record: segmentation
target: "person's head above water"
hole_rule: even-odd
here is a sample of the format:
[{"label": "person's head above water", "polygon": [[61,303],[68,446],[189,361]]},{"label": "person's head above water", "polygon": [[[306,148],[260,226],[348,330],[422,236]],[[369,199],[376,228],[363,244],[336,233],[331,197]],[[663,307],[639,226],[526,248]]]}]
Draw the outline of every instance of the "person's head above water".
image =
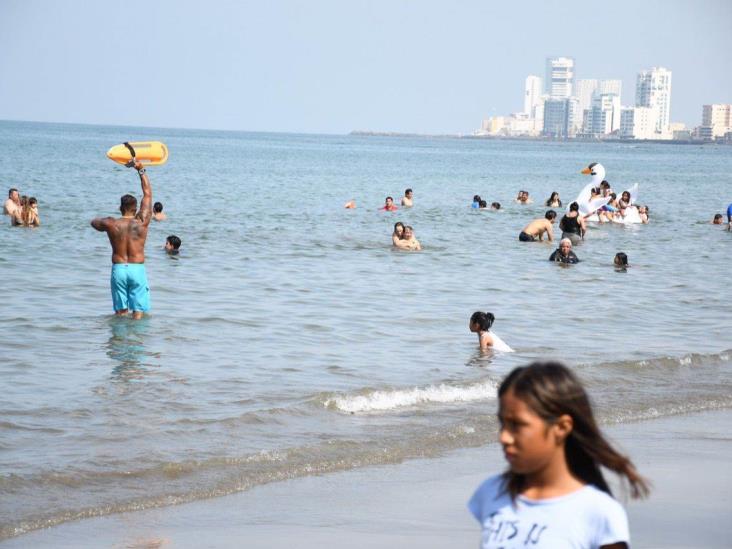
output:
[{"label": "person's head above water", "polygon": [[155,202],[153,206],[153,212],[156,213],[161,213],[163,210],[163,204],[160,202]]},{"label": "person's head above water", "polygon": [[617,452],[603,436],[596,423],[589,398],[583,386],[571,370],[558,362],[535,362],[527,366],[516,368],[503,379],[498,390],[499,441],[509,463],[509,470],[504,474],[505,488],[513,500],[526,488],[528,481],[550,468],[568,469],[571,476],[586,484],[612,495],[601,468],[605,467],[627,480],[632,498],[645,497],[649,492],[649,487],[628,458]]},{"label": "person's head above water", "polygon": [[480,208],[483,209],[487,208],[487,201],[483,200],[480,200],[479,205]]},{"label": "person's head above water", "polygon": [[498,202],[492,202],[491,207],[496,210],[500,210],[501,208],[501,204]]},{"label": "person's head above water", "polygon": [[574,211],[577,212],[579,211],[579,204],[575,201],[570,204],[569,209],[570,212]]},{"label": "person's head above water", "polygon": [[414,231],[412,226],[405,226],[404,229],[403,235],[406,240],[410,240],[414,235]]},{"label": "person's head above water", "polygon": [[554,221],[557,216],[556,212],[553,210],[548,210],[545,214],[545,218],[550,221]]},{"label": "person's head above water", "polygon": [[712,222],[714,224],[723,224],[723,215],[719,213],[718,213],[714,215]]},{"label": "person's head above water", "polygon": [[386,196],[385,203],[386,205],[390,205],[393,204],[393,197],[389,196],[387,198]]},{"label": "person's head above water", "polygon": [[18,189],[14,188],[10,188],[8,192],[8,196],[11,200],[16,201],[19,199],[19,193]]},{"label": "person's head above water", "polygon": [[623,191],[621,195],[621,200],[625,202],[626,204],[630,203],[631,197],[629,191]]},{"label": "person's head above water", "polygon": [[572,246],[572,241],[568,238],[563,238],[560,240],[559,247],[560,253],[562,253],[562,255],[567,256],[571,250]]},{"label": "person's head above water", "polygon": [[473,202],[477,202],[479,203],[481,199],[480,195],[474,195],[473,200]]},{"label": "person's head above water", "polygon": [[174,235],[170,235],[166,238],[165,249],[168,253],[178,253],[179,249],[181,245],[181,240],[178,236]]},{"label": "person's head above water", "polygon": [[401,221],[394,223],[394,229],[393,234],[401,238],[402,234],[403,236],[405,226],[404,225]]},{"label": "person's head above water", "polygon": [[495,317],[492,313],[476,311],[470,316],[469,327],[470,331],[475,333],[489,331],[494,322]]},{"label": "person's head above water", "polygon": [[409,188],[405,190],[405,197],[410,198],[411,198],[413,194],[413,190],[410,188]]},{"label": "person's head above water", "polygon": [[615,255],[614,260],[614,265],[618,267],[627,267],[628,265],[628,258],[626,254],[622,252],[619,252]]},{"label": "person's head above water", "polygon": [[129,194],[126,194],[121,197],[120,202],[120,211],[123,216],[133,214],[137,211],[137,199],[133,196]]}]

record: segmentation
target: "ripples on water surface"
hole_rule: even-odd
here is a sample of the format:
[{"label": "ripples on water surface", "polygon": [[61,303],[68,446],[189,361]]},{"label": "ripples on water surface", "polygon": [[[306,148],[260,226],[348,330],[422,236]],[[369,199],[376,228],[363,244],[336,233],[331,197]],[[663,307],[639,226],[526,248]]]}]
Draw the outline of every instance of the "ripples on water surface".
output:
[{"label": "ripples on water surface", "polygon": [[[603,422],[616,422],[732,405],[729,375],[732,317],[729,313],[732,235],[706,223],[732,200],[732,149],[723,147],[518,142],[281,135],[0,123],[0,165],[5,187],[15,186],[39,199],[43,225],[38,230],[2,228],[0,340],[0,538],[61,521],[218,495],[281,479],[441,453],[452,448],[482,444],[494,437],[495,385],[510,368],[536,358],[559,358],[573,365],[588,384]],[[110,253],[106,237],[88,226],[95,215],[114,215],[121,193],[140,193],[136,176],[104,158],[107,147],[132,138],[165,140],[172,152],[167,166],[149,169],[156,200],[163,201],[169,221],[151,224],[146,250],[154,313],[138,323],[112,317],[108,285]],[[651,206],[652,224],[640,227],[594,227],[577,252],[583,263],[569,269],[545,261],[553,248],[547,244],[518,244],[517,234],[532,217],[544,215],[541,203],[554,189],[570,201],[587,181],[578,171],[593,160],[603,163],[615,190],[640,182],[640,201]],[[481,355],[466,323],[474,310],[491,310],[497,318],[494,330],[518,352],[505,355]],[[413,225],[425,251],[403,254],[390,250],[390,229],[397,219]],[[387,194],[398,198],[407,186],[415,190],[415,208],[387,214],[376,211]],[[505,205],[501,212],[472,211],[468,204],[475,193]],[[178,234],[184,241],[180,257],[167,257],[161,249],[167,234]],[[633,266],[625,273],[614,272],[611,257],[625,250]],[[528,189],[537,203],[524,207],[511,203],[518,189]],[[352,197],[359,205],[353,212],[341,208]]]}]

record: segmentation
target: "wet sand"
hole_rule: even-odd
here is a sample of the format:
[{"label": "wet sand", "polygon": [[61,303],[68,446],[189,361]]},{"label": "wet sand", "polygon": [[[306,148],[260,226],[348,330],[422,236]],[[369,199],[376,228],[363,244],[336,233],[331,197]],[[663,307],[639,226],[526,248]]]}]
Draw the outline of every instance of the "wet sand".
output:
[{"label": "wet sand", "polygon": [[[492,443],[486,447],[455,452],[439,459],[409,461],[396,466],[380,466],[322,476],[308,477],[262,486],[240,494],[178,506],[79,521],[36,532],[0,543],[3,548],[36,547],[73,548],[84,547],[149,548],[158,547],[178,547],[319,548],[323,547],[380,548],[418,547],[422,548],[477,547],[479,539],[478,525],[469,514],[464,504],[481,480],[504,467],[498,446]],[[606,433],[632,457],[640,471],[652,481],[654,489],[650,500],[628,504],[632,546],[651,548],[729,547],[732,495],[732,410],[721,410],[607,427]]]}]

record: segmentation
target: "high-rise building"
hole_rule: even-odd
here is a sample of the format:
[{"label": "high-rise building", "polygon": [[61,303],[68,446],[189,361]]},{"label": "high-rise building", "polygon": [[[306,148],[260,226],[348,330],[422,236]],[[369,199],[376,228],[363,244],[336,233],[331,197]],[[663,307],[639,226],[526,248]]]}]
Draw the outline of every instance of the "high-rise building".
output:
[{"label": "high-rise building", "polygon": [[546,68],[545,91],[551,98],[560,99],[566,99],[572,96],[573,92],[574,79],[574,59],[567,57],[558,57],[556,58],[547,58],[546,63]]},{"label": "high-rise building", "polygon": [[621,109],[620,132],[620,137],[627,139],[658,139],[656,131],[657,123],[657,110],[649,107],[626,107]]},{"label": "high-rise building", "polygon": [[599,83],[597,79],[581,79],[576,81],[574,96],[578,99],[579,107],[581,112],[591,108],[594,95],[598,87]]},{"label": "high-rise building", "polygon": [[638,73],[636,85],[636,107],[648,107],[654,109],[657,115],[656,128],[657,138],[670,138],[671,136],[669,129],[670,121],[671,91],[671,79],[672,75],[671,71],[661,67],[655,67],[648,70],[644,70]]},{"label": "high-rise building", "polygon": [[584,114],[583,133],[589,135],[599,136],[610,135],[615,131],[620,129],[621,117],[621,109],[619,96],[613,93],[595,95],[591,109],[586,110]]},{"label": "high-rise building", "polygon": [[566,99],[552,98],[547,99],[544,104],[543,135],[556,138],[570,138],[576,136],[576,129],[578,125],[579,111],[579,103],[576,98],[571,97]]},{"label": "high-rise building", "polygon": [[537,105],[541,102],[542,90],[542,81],[541,77],[533,75],[529,75],[526,79],[525,85],[524,106],[523,112],[531,118],[534,118],[535,114],[534,112]]},{"label": "high-rise building", "polygon": [[609,79],[607,80],[600,80],[598,85],[597,92],[599,94],[614,94],[622,99],[622,80],[616,79]]},{"label": "high-rise building", "polygon": [[732,104],[712,104],[703,106],[702,119],[702,131],[703,135],[713,139],[724,136],[727,132],[732,132]]}]

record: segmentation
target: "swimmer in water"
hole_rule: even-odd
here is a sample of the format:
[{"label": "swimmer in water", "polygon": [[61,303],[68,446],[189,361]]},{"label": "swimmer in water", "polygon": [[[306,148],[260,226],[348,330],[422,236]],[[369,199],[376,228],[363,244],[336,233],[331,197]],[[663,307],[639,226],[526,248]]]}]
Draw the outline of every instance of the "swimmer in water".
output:
[{"label": "swimmer in water", "polygon": [[491,348],[493,345],[493,338],[490,329],[496,319],[493,314],[489,312],[483,312],[477,311],[472,314],[469,323],[469,330],[473,333],[478,334],[479,344],[481,350],[485,350]]},{"label": "swimmer in water", "polygon": [[479,195],[474,195],[472,205],[471,203],[471,208],[476,209],[478,209],[480,204],[481,198]]},{"label": "swimmer in water", "polygon": [[401,222],[397,222],[394,226],[394,230],[392,234],[392,239],[393,245],[398,247],[397,242],[403,239],[404,228],[404,224]]},{"label": "swimmer in water", "polygon": [[356,208],[356,204],[355,200],[351,200],[347,202],[346,202],[344,206],[345,209],[354,209]]},{"label": "swimmer in water", "polygon": [[572,250],[572,241],[568,238],[563,238],[560,242],[559,248],[554,251],[549,258],[549,261],[565,264],[575,264],[580,261],[576,255]]},{"label": "swimmer in water", "polygon": [[393,202],[393,197],[389,196],[385,198],[385,204],[381,209],[380,207],[380,211],[394,211],[398,210],[398,208]]},{"label": "swimmer in water", "polygon": [[413,227],[409,226],[405,226],[402,239],[394,242],[394,246],[400,249],[414,251],[418,251],[422,249],[420,244],[414,235]]},{"label": "swimmer in water", "polygon": [[413,205],[413,189],[409,188],[405,190],[405,193],[401,200],[401,205],[404,207],[412,207]]},{"label": "swimmer in water", "polygon": [[720,225],[724,224],[722,214],[718,213],[714,215],[713,220],[709,223],[716,225]]},{"label": "swimmer in water", "polygon": [[643,205],[645,206],[640,206],[638,209],[638,213],[642,223],[644,224],[648,224],[649,222],[649,218],[648,214],[649,212],[648,206]]},{"label": "swimmer in water", "polygon": [[166,241],[164,247],[165,251],[170,255],[179,255],[179,249],[181,245],[181,239],[175,235],[171,235],[166,238]]},{"label": "swimmer in water", "polygon": [[479,204],[479,209],[487,209],[487,201],[483,200],[481,200]]},{"label": "swimmer in water", "polygon": [[617,269],[625,269],[629,266],[628,262],[628,258],[626,254],[622,252],[618,252],[615,256],[613,261],[614,265]]},{"label": "swimmer in water", "polygon": [[548,210],[543,219],[536,219],[532,221],[523,229],[519,235],[519,240],[522,242],[542,241],[545,233],[549,242],[553,241],[553,230],[552,226],[556,218],[557,213],[553,210]]},{"label": "swimmer in water", "polygon": [[498,202],[492,202],[491,207],[491,209],[496,210],[500,210],[501,208],[501,204]]},{"label": "swimmer in water", "polygon": [[546,201],[545,205],[548,207],[553,208],[557,208],[562,206],[562,202],[560,198],[559,193],[555,191],[551,194],[550,198]]},{"label": "swimmer in water", "polygon": [[164,212],[163,214],[163,204],[160,202],[155,202],[153,206],[153,214],[152,218],[156,221],[162,221],[168,218]]}]

